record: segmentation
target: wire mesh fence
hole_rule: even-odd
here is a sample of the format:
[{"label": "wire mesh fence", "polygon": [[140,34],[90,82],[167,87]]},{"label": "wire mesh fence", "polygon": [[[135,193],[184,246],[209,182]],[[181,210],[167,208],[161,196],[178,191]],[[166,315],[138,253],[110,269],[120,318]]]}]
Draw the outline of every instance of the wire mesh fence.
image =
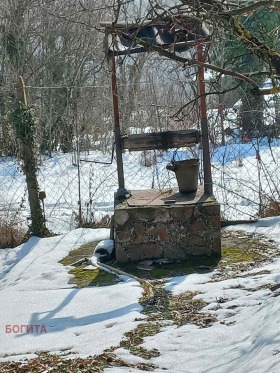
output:
[{"label": "wire mesh fence", "polygon": [[[110,85],[84,89],[78,92],[66,93],[66,105],[63,113],[52,113],[36,109],[38,128],[36,132],[37,154],[37,173],[40,190],[45,192],[46,198],[41,201],[45,216],[47,226],[52,232],[63,233],[79,226],[107,225],[114,210],[114,195],[118,187],[116,159],[114,152],[113,122],[110,95]],[[257,133],[246,139],[239,129],[239,117],[237,109],[229,109],[222,115],[216,108],[208,111],[211,148],[211,154],[214,195],[221,205],[222,217],[228,220],[247,220],[259,216],[266,216],[273,205],[277,213],[279,193],[280,142],[275,134],[267,135]],[[175,175],[165,167],[174,159],[199,158],[202,166],[202,147],[198,145],[191,148],[174,149],[163,151],[123,152],[125,183],[127,190],[150,189],[166,190],[177,186]],[[182,104],[153,100],[142,91],[141,100],[136,98],[131,110],[126,109],[122,111],[122,133],[158,132],[173,129],[199,128],[199,116],[196,107],[192,106],[182,121],[176,122],[172,116]],[[26,183],[20,161],[15,154],[10,154],[2,147],[2,155],[0,159],[0,210],[1,218],[27,226],[30,218]],[[264,111],[266,124],[274,127],[277,119],[275,108],[271,106]],[[42,100],[42,89],[30,89],[30,96]],[[201,166],[198,183],[203,184],[203,171]],[[95,99],[103,96],[103,104]],[[54,100],[54,91],[47,99]],[[10,139],[10,148],[17,148]]]}]

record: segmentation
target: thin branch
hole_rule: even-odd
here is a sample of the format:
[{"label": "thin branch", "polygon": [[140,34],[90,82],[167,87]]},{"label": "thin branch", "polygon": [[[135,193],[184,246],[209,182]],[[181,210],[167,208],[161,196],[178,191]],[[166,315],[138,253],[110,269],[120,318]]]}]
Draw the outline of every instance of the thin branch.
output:
[{"label": "thin branch", "polygon": [[221,15],[232,16],[241,15],[254,11],[260,8],[261,7],[265,6],[273,8],[280,8],[280,1],[274,0],[261,0],[263,1],[258,1],[250,5],[240,8],[228,11],[223,11],[218,13]]},{"label": "thin branch", "polygon": [[77,21],[73,19],[69,18],[67,16],[56,14],[49,12],[48,11],[48,15],[50,15],[57,18],[62,20],[68,22],[89,28],[89,29],[93,29],[97,31],[103,32],[104,31],[97,26],[96,25],[87,23],[83,21]]},{"label": "thin branch", "polygon": [[[222,95],[229,92],[236,90],[241,84],[241,82],[238,83],[238,84],[233,87],[220,91],[210,92],[204,93],[206,94],[202,96],[206,96],[205,97],[212,95]],[[173,115],[172,114],[172,118],[174,118],[180,114],[186,107],[196,102],[201,96],[201,95],[197,95],[196,97],[184,105]]]},{"label": "thin branch", "polygon": [[185,66],[200,66],[220,73],[225,75],[234,77],[238,79],[246,82],[251,85],[256,89],[259,90],[259,85],[251,79],[243,74],[227,70],[217,66],[207,63],[199,61],[195,59],[189,59],[180,56],[176,54],[164,49],[159,46],[153,45],[146,41],[136,37],[133,37],[133,40],[138,44],[143,46],[149,50],[154,51],[163,56],[167,58],[181,63]]}]

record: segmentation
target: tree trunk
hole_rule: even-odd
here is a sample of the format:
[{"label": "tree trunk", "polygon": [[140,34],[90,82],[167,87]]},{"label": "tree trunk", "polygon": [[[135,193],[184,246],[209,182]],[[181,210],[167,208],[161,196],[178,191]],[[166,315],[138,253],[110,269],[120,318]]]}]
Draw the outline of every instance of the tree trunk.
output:
[{"label": "tree trunk", "polygon": [[35,123],[30,107],[27,106],[27,101],[25,87],[22,77],[19,77],[19,87],[17,91],[17,100],[11,113],[10,118],[14,128],[17,140],[20,146],[20,156],[23,163],[22,168],[26,178],[30,210],[31,214],[31,224],[29,228],[31,234],[37,236],[42,236],[46,235],[47,231],[43,214],[40,204],[39,195],[39,187],[36,172],[37,167],[36,162],[34,137]]},{"label": "tree trunk", "polygon": [[39,199],[39,189],[36,172],[36,158],[34,152],[34,143],[30,141],[23,141],[22,146],[22,159],[24,163],[23,168],[26,178],[30,210],[31,212],[31,219],[30,234],[37,236],[43,236],[46,234],[46,230],[45,223]]}]

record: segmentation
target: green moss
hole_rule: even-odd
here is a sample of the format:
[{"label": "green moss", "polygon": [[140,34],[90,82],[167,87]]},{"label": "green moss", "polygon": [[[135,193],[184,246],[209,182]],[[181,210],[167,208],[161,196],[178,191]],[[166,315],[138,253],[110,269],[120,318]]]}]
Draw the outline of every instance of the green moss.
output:
[{"label": "green moss", "polygon": [[215,268],[223,268],[227,266],[241,265],[246,266],[246,263],[255,263],[266,260],[267,256],[262,253],[262,244],[255,240],[250,240],[250,243],[241,241],[239,245],[231,244],[233,245],[222,245],[222,249],[221,258],[213,256],[209,257],[191,257],[186,260],[182,260],[167,264],[159,265],[151,271],[142,270],[137,268],[137,263],[113,263],[112,266],[139,277],[150,280],[169,278],[170,277],[210,271]]},{"label": "green moss", "polygon": [[98,243],[99,242],[94,242],[87,244],[80,247],[70,252],[67,257],[63,258],[60,262],[62,264],[66,266],[71,264],[85,257],[91,257],[93,254],[94,250]]},{"label": "green moss", "polygon": [[266,256],[261,254],[254,245],[251,245],[249,249],[248,248],[246,249],[239,246],[222,246],[222,253],[221,264],[225,265],[229,265],[241,263],[246,262],[257,261],[266,259]]},{"label": "green moss", "polygon": [[79,266],[74,268],[69,271],[70,274],[74,275],[74,277],[70,279],[69,283],[74,284],[75,284],[80,288],[88,286],[106,286],[111,285],[120,281],[118,277],[114,274],[100,270],[100,269],[93,270],[89,270],[85,269],[86,265],[81,265]]},{"label": "green moss", "polygon": [[195,273],[199,272],[203,266],[207,269],[217,266],[219,260],[215,257],[193,257],[186,260],[182,260],[167,264],[158,265],[157,267],[150,271],[142,270],[137,268],[137,263],[115,263],[111,264],[111,265],[124,271],[139,277],[147,279],[157,279],[166,278],[170,277]]},{"label": "green moss", "polygon": [[[103,271],[97,268],[96,270],[89,270],[85,269],[86,263],[73,268],[68,272],[74,276],[74,277],[69,280],[69,283],[77,285],[80,288],[88,286],[106,286],[114,284],[120,281],[117,275]],[[60,263],[66,266],[70,265],[75,262],[86,257],[91,257],[98,242],[94,242],[81,246],[81,247],[70,252],[68,256],[61,260]]]},{"label": "green moss", "polygon": [[[222,246],[222,258],[213,257],[191,257],[187,260],[182,260],[171,263],[158,266],[150,271],[138,269],[136,263],[126,263],[124,264],[116,263],[110,264],[113,266],[138,277],[151,280],[160,279],[206,271],[216,267],[221,268],[228,266],[233,266],[241,264],[246,265],[246,262],[258,262],[266,259],[266,256],[261,254],[260,244],[257,240],[251,239],[249,244],[239,239],[238,245],[231,242],[226,242],[227,244]],[[69,273],[75,276],[69,282],[75,284],[79,287],[90,286],[102,286],[114,284],[119,280],[116,275],[105,272],[98,269],[94,270],[85,270],[85,265],[81,265],[70,270]],[[91,257],[98,242],[94,242],[83,246],[71,252],[60,262],[64,265],[69,265],[85,257]]]}]

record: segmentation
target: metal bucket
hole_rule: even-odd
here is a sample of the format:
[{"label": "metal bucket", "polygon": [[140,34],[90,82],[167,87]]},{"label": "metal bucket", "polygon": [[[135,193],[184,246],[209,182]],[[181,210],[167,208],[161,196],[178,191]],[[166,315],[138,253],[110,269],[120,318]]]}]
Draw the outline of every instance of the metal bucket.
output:
[{"label": "metal bucket", "polygon": [[168,169],[175,172],[176,177],[180,193],[189,193],[196,192],[198,187],[199,159],[187,159],[189,160],[174,161],[172,165],[168,165],[167,168]]}]

